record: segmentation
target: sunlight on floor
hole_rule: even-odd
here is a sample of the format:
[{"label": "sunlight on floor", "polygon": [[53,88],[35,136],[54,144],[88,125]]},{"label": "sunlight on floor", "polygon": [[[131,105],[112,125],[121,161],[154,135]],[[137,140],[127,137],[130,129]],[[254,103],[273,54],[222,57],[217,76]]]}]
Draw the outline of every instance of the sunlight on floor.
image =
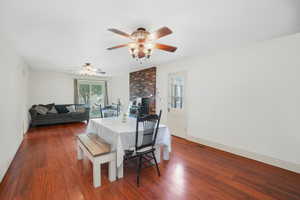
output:
[{"label": "sunlight on floor", "polygon": [[173,176],[172,178],[174,185],[175,187],[176,185],[176,191],[177,195],[181,196],[185,194],[185,185],[186,187],[185,179],[184,166],[180,163],[178,164],[177,164],[174,170]]}]

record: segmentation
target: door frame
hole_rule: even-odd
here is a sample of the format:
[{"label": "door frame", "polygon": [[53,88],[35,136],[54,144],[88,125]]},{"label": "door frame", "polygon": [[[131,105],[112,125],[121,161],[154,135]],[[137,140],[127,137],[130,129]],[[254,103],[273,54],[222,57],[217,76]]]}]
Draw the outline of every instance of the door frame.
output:
[{"label": "door frame", "polygon": [[[188,136],[187,131],[187,113],[188,109],[187,102],[187,70],[177,70],[179,71],[174,71],[167,73],[167,111],[167,123],[168,123],[170,108],[170,96],[171,98],[170,89],[170,76],[175,75],[178,73],[182,73],[183,75],[183,97],[182,95],[183,100],[182,104],[184,123],[184,130],[183,137],[175,135],[172,134],[172,132],[170,133],[174,136],[184,138],[182,139],[187,139]],[[170,126],[169,123],[168,126]]]},{"label": "door frame", "polygon": [[[81,79],[77,79],[77,95],[79,95],[75,98],[78,98],[78,102],[79,104],[80,95],[79,97],[80,93],[79,91],[80,87],[80,84],[85,84],[89,85],[89,96],[91,96],[91,86],[94,85],[102,85],[103,87],[103,89],[102,94],[104,98],[103,101],[103,105],[101,106],[105,106],[106,102],[105,98],[107,98],[106,95],[108,94],[106,94],[107,81],[105,80],[97,80]],[[91,106],[90,103],[92,102],[88,102],[88,105]]]}]

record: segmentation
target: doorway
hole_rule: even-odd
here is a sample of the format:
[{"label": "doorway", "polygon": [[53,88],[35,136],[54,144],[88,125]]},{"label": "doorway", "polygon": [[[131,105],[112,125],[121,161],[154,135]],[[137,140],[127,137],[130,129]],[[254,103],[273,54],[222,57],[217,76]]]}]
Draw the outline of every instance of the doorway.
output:
[{"label": "doorway", "polygon": [[82,80],[78,80],[78,88],[77,86],[78,92],[77,91],[78,97],[78,103],[81,104],[85,104],[89,106],[90,108],[90,118],[97,118],[101,117],[100,109],[100,105],[104,107],[106,95],[105,92],[106,92],[105,85],[105,81],[98,81]]}]

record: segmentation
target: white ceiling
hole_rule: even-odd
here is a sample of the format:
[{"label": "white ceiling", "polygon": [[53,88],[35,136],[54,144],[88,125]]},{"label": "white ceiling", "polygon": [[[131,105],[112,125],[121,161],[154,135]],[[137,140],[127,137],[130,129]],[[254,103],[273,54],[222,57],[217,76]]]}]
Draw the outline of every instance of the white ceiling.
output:
[{"label": "white ceiling", "polygon": [[141,26],[153,31],[163,26],[167,26],[175,32],[171,35],[160,39],[161,43],[177,46],[177,53],[170,53],[156,50],[151,59],[146,65],[156,65],[195,55],[206,55],[229,48],[240,46],[300,31],[300,0],[294,0],[156,0],[145,1],[139,0],[33,0],[0,0],[0,32],[10,39],[15,45],[18,51],[25,59],[32,68],[59,71],[75,69],[85,62],[90,62],[108,72],[112,74],[143,66],[131,58],[126,48],[110,51],[106,51],[107,47],[125,43],[130,40],[107,31],[108,28],[117,28],[129,33]]}]

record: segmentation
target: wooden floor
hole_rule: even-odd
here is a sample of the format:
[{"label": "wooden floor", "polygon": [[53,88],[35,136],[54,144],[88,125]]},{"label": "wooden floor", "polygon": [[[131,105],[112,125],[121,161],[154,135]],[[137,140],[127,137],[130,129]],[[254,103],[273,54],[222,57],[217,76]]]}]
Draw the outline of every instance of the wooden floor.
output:
[{"label": "wooden floor", "polygon": [[87,159],[76,161],[75,136],[85,130],[85,124],[76,123],[74,124],[41,127],[30,130],[23,142],[13,162],[0,186],[0,200],[100,200],[123,199],[127,200],[142,199],[168,199],[172,200],[181,199],[201,199],[205,200],[220,199],[228,200],[233,199],[261,199],[265,200],[274,199],[280,199],[293,200],[300,199],[300,174],[295,173],[258,162],[173,137],[172,150],[170,161],[163,161],[160,165],[162,176],[158,177],[154,167],[147,168],[142,170],[141,184],[140,188],[136,187],[134,165],[127,165],[124,172],[125,178],[112,183],[107,180],[107,164],[102,167],[102,187],[94,189],[92,185],[91,165]]}]

